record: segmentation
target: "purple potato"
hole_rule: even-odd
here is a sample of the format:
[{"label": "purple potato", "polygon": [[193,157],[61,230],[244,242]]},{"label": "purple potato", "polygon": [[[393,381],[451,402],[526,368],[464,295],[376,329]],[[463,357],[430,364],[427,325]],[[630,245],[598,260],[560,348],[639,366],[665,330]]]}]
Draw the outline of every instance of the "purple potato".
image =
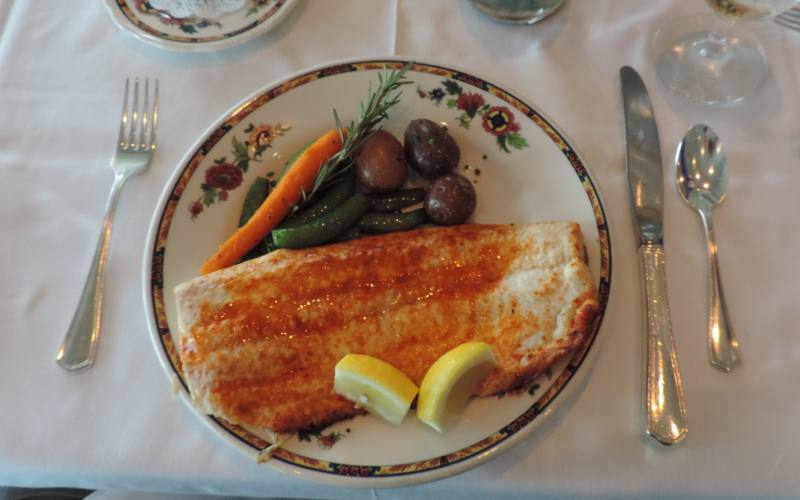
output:
[{"label": "purple potato", "polygon": [[453,173],[444,175],[433,181],[427,189],[424,206],[426,213],[431,221],[443,225],[453,225],[460,224],[468,220],[476,208],[476,192],[471,182],[462,175]]},{"label": "purple potato", "polygon": [[405,155],[408,163],[424,177],[430,179],[434,179],[442,175],[452,172],[457,167],[460,157],[460,148],[453,138],[442,126],[428,119],[417,119],[410,122],[405,131],[404,138]]}]

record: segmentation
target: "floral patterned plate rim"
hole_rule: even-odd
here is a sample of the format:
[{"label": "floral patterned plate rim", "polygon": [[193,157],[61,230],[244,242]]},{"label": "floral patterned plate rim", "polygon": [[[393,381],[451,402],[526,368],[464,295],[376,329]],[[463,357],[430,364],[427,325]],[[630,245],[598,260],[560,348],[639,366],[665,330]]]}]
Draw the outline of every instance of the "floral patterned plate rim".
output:
[{"label": "floral patterned plate rim", "polygon": [[297,4],[297,0],[246,0],[242,8],[213,19],[209,19],[193,15],[178,19],[167,12],[156,8],[147,0],[105,0],[106,9],[117,26],[140,40],[162,48],[185,52],[200,52],[224,49],[242,44],[268,32],[280,24],[291,12]]},{"label": "floral patterned plate rim", "polygon": [[[506,450],[535,430],[563,401],[578,393],[596,351],[595,345],[610,294],[611,274],[611,241],[605,210],[595,182],[577,152],[550,118],[509,91],[469,73],[435,64],[415,62],[408,76],[413,81],[384,127],[399,136],[410,119],[426,116],[446,124],[462,150],[462,169],[475,183],[479,201],[475,222],[526,222],[538,220],[575,220],[581,224],[591,269],[599,289],[601,312],[588,341],[519,394],[473,400],[461,420],[447,433],[438,435],[410,416],[397,428],[371,417],[362,417],[294,435],[273,453],[269,463],[279,469],[317,482],[356,487],[392,487],[435,480],[467,470]],[[192,407],[170,331],[175,326],[173,287],[193,277],[200,264],[235,227],[246,187],[259,175],[271,180],[287,158],[298,147],[330,127],[334,105],[342,116],[355,111],[368,85],[383,67],[399,68],[406,62],[399,58],[348,61],[305,70],[249,96],[214,123],[190,149],[167,184],[152,218],[143,267],[143,291],[151,338],[164,370],[172,378],[182,400]],[[194,411],[220,437],[257,460],[270,444],[258,433]]]}]

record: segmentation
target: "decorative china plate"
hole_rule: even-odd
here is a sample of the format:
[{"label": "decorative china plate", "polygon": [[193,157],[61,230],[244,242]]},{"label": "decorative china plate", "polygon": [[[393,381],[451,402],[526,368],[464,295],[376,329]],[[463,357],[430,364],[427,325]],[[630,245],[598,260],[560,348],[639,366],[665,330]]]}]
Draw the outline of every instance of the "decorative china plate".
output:
[{"label": "decorative china plate", "polygon": [[[581,224],[591,269],[599,288],[601,313],[587,343],[537,379],[525,392],[473,400],[454,428],[439,435],[410,415],[397,428],[372,416],[362,416],[289,438],[269,461],[278,468],[314,480],[351,486],[383,487],[424,482],[455,474],[485,461],[529,434],[564,397],[564,388],[577,386],[574,379],[594,344],[609,296],[611,272],[610,242],[606,216],[596,185],[572,146],[549,118],[514,94],[471,74],[435,65],[417,63],[406,75],[414,83],[405,87],[401,102],[392,109],[384,127],[400,138],[410,119],[425,117],[445,124],[461,148],[461,172],[474,181],[479,201],[473,220],[483,223],[517,223],[554,220],[574,220]],[[348,62],[306,71],[254,93],[211,126],[186,155],[165,188],[152,220],[144,268],[145,302],[155,347],[166,372],[178,382],[181,397],[191,405],[171,334],[177,325],[173,287],[196,276],[201,263],[235,230],[247,188],[258,175],[273,178],[293,151],[335,126],[331,110],[335,107],[345,123],[352,119],[383,66],[399,69],[405,62],[395,59]],[[269,444],[246,429],[197,413],[215,432],[255,459]]]},{"label": "decorative china plate", "polygon": [[139,39],[162,48],[187,52],[209,51],[223,49],[244,43],[268,32],[282,22],[296,5],[298,0],[105,0],[107,10],[116,24]]}]

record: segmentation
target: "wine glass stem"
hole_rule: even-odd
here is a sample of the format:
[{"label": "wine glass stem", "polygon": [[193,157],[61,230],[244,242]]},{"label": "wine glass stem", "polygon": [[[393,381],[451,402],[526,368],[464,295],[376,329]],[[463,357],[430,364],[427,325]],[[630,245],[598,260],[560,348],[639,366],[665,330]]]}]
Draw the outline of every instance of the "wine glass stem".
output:
[{"label": "wine glass stem", "polygon": [[727,39],[726,32],[732,23],[727,22],[721,18],[717,17],[712,28],[708,34],[706,46],[702,49],[702,54],[706,57],[713,59],[719,57],[725,50],[727,43]]}]

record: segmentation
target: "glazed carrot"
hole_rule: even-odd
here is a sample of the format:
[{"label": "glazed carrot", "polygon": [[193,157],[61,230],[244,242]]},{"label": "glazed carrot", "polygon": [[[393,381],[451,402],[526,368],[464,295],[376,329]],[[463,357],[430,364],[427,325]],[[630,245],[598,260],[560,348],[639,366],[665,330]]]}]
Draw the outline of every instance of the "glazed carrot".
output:
[{"label": "glazed carrot", "polygon": [[307,148],[297,159],[246,224],[240,228],[222,244],[216,252],[201,267],[200,274],[205,274],[231,266],[268,235],[286,216],[294,205],[301,200],[302,192],[309,192],[312,188],[323,163],[341,149],[342,143],[338,131],[334,129],[324,134]]}]

